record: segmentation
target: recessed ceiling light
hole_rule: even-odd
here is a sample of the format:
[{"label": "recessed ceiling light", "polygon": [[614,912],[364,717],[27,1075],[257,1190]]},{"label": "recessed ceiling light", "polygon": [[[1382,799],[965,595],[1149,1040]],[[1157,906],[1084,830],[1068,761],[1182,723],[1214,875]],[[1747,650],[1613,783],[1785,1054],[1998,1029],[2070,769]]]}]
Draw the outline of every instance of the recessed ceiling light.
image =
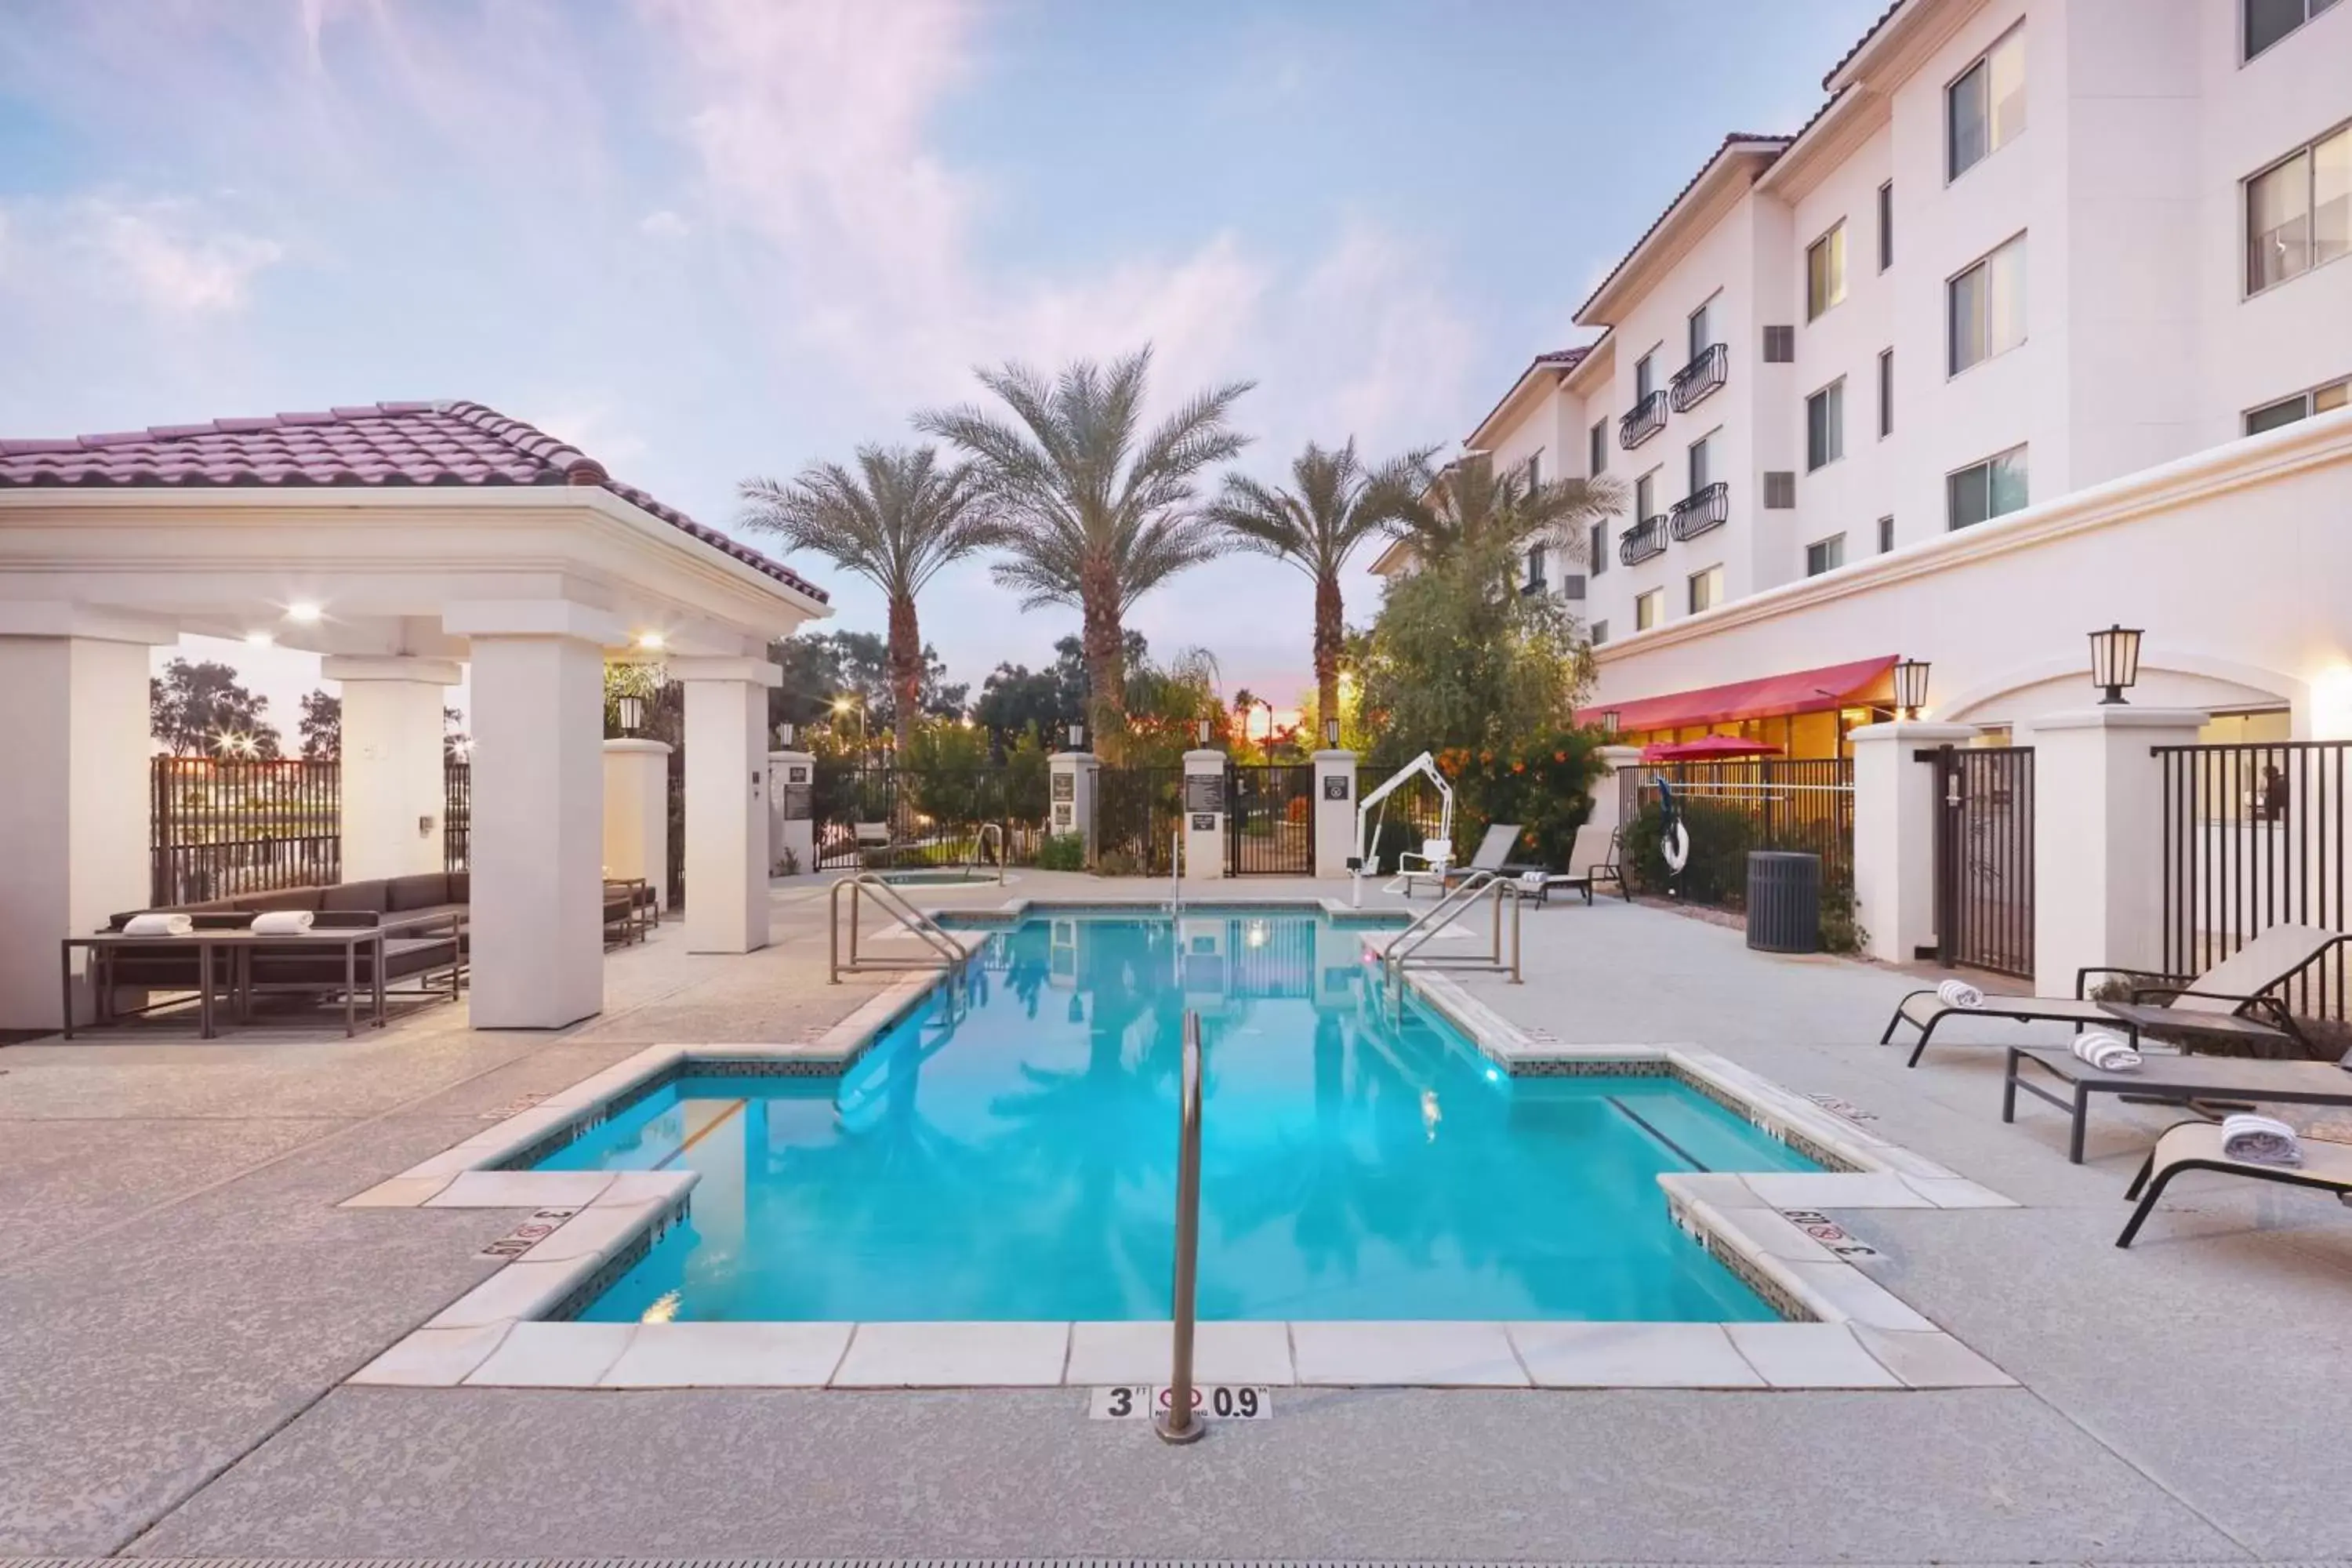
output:
[{"label": "recessed ceiling light", "polygon": [[639,635],[636,640],[638,647],[652,650],[658,650],[664,647],[664,637],[659,632],[648,631]]},{"label": "recessed ceiling light", "polygon": [[322,608],[315,603],[297,602],[288,606],[286,614],[289,620],[300,624],[316,624],[322,619]]}]

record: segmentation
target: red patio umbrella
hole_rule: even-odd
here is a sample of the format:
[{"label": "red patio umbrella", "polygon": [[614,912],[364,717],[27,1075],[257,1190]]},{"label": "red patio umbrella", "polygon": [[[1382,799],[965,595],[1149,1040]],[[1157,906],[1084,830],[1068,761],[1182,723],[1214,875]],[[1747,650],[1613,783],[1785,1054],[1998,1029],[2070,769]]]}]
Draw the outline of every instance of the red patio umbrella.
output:
[{"label": "red patio umbrella", "polygon": [[1778,755],[1783,752],[1784,747],[1734,736],[1710,735],[1694,741],[1678,742],[1655,742],[1643,746],[1640,760],[1647,762],[1723,760],[1731,758]]}]

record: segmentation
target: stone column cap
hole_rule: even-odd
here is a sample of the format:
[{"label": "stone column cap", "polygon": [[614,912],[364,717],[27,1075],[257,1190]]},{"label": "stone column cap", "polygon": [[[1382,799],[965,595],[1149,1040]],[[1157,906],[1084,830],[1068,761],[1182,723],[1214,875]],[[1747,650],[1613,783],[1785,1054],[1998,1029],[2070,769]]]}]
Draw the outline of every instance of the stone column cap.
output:
[{"label": "stone column cap", "polygon": [[1317,763],[1352,763],[1358,761],[1359,753],[1353,751],[1345,749],[1318,750],[1311,753],[1311,760]]},{"label": "stone column cap", "polygon": [[2017,729],[2053,730],[2106,729],[2110,730],[2202,728],[2211,717],[2202,710],[2142,707],[2120,703],[2045,713],[2017,721]]},{"label": "stone column cap", "polygon": [[1847,731],[1847,740],[1857,743],[1895,742],[1945,743],[1974,739],[1981,731],[1977,725],[1918,721],[1887,721],[1855,727]]},{"label": "stone column cap", "polygon": [[657,754],[667,756],[672,750],[667,743],[641,737],[619,737],[606,739],[602,742],[606,754]]},{"label": "stone column cap", "polygon": [[1187,772],[1198,771],[1196,764],[1202,768],[1213,765],[1221,770],[1226,765],[1229,759],[1226,752],[1213,749],[1188,750],[1183,755],[1183,763]]}]

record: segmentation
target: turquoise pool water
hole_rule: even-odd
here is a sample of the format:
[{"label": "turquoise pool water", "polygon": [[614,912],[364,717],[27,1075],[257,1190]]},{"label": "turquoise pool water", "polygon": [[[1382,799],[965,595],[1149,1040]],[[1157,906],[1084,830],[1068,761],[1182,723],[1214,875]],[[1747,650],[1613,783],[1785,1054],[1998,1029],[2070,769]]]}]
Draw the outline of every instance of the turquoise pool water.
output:
[{"label": "turquoise pool water", "polygon": [[1812,1169],[1804,1158],[1681,1084],[1657,1077],[1510,1078],[1449,1026],[1409,1004],[1401,1021],[1386,1014],[1354,930],[1307,915],[1188,910],[1180,926],[1163,916],[1034,920],[992,938],[959,995],[936,994],[839,1078],[688,1077],[652,1093],[541,1162],[541,1169],[698,1169],[691,1215],[580,1315],[588,1320],[1132,1320],[1169,1316],[1181,1020],[1188,1006],[1202,1014],[1205,1054],[1201,1314],[1214,1319],[1535,1319],[1736,1321],[1773,1317],[1767,1305],[1673,1226],[1654,1177],[1664,1171]]}]

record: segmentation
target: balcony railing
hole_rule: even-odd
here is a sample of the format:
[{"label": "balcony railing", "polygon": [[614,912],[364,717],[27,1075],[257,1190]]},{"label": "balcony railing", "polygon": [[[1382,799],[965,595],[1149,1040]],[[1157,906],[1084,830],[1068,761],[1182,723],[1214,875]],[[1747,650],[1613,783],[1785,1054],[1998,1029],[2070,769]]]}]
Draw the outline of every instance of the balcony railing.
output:
[{"label": "balcony railing", "polygon": [[1670,385],[1672,406],[1676,413],[1693,407],[1723,384],[1727,374],[1727,346],[1718,342],[1703,350],[1672,379]]},{"label": "balcony railing", "polygon": [[1664,428],[1668,417],[1667,395],[1664,388],[1651,392],[1620,420],[1619,434],[1621,447],[1629,450],[1638,447]]},{"label": "balcony railing", "polygon": [[1687,541],[1724,524],[1727,518],[1727,484],[1723,481],[1715,481],[1677,502],[1668,513],[1669,527],[1675,541]]},{"label": "balcony railing", "polygon": [[1621,536],[1618,552],[1623,565],[1632,566],[1662,553],[1667,547],[1668,518],[1664,515],[1656,515],[1640,521]]}]

